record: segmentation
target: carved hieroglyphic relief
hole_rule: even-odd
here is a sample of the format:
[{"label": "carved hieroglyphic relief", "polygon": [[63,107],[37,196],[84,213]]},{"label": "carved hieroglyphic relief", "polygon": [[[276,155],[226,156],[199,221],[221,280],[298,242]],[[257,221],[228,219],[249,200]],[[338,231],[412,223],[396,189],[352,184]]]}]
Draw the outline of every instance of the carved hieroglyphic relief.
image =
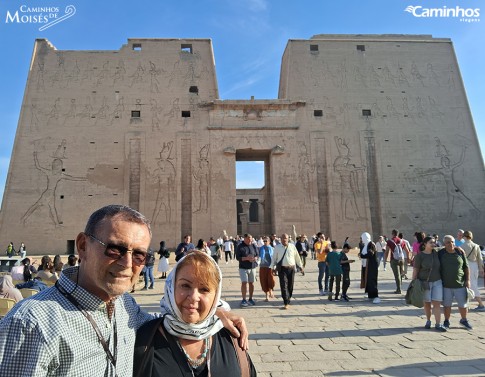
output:
[{"label": "carved hieroglyphic relief", "polygon": [[364,220],[359,207],[358,199],[360,200],[362,193],[361,183],[363,180],[361,176],[363,171],[365,170],[365,167],[358,167],[354,164],[351,163],[351,156],[348,142],[344,139],[335,136],[334,138],[339,155],[333,162],[334,171],[339,174],[340,182],[340,212],[342,220],[348,220],[357,221]]},{"label": "carved hieroglyphic relief", "polygon": [[166,126],[168,126],[170,122],[174,119],[179,117],[181,113],[179,103],[179,98],[175,98],[172,102],[172,105],[170,109],[167,113],[164,114],[164,118],[166,119]]},{"label": "carved hieroglyphic relief", "polygon": [[172,153],[174,142],[170,141],[171,142],[164,143],[157,159],[157,167],[152,174],[152,179],[157,187],[157,196],[154,209],[152,216],[152,224],[160,224],[165,223],[170,224],[173,216],[173,207],[176,199],[175,186],[176,171],[174,158],[172,157]]},{"label": "carved hieroglyphic relief", "polygon": [[91,104],[91,98],[88,96],[84,105],[81,112],[78,114],[79,118],[79,120],[78,125],[80,125],[84,120],[84,123],[86,123],[90,120],[93,113],[93,108]]},{"label": "carved hieroglyphic relief", "polygon": [[158,69],[155,64],[151,61],[149,62],[150,66],[150,71],[149,69],[150,77],[150,92],[153,93],[160,93],[159,88],[160,83],[159,82],[158,78],[161,74],[161,69]]},{"label": "carved hieroglyphic relief", "polygon": [[71,121],[73,122],[76,116],[77,112],[76,99],[75,100],[74,98],[70,100],[70,106],[68,111],[65,115],[64,113],[64,123],[62,124],[66,125],[66,122]]},{"label": "carved hieroglyphic relief", "polygon": [[411,66],[411,76],[412,76],[415,83],[418,82],[424,87],[425,86],[424,81],[425,77],[421,74],[415,62],[413,62]]},{"label": "carved hieroglyphic relief", "polygon": [[39,123],[38,112],[37,105],[35,104],[31,104],[30,110],[31,120],[30,127],[31,125],[31,131],[35,131],[38,129]]},{"label": "carved hieroglyphic relief", "polygon": [[131,82],[130,87],[132,87],[136,84],[140,84],[143,83],[144,73],[145,75],[145,69],[141,63],[142,62],[139,62],[137,68],[133,74],[129,77],[132,79]]},{"label": "carved hieroglyphic relief", "polygon": [[447,215],[450,216],[454,213],[455,205],[455,200],[460,200],[468,204],[473,209],[480,213],[480,211],[473,202],[462,190],[456,183],[455,174],[456,169],[463,165],[466,150],[469,145],[465,139],[462,140],[461,153],[457,162],[451,162],[450,155],[446,146],[442,144],[439,138],[435,136],[436,146],[436,151],[435,156],[440,159],[441,167],[425,169],[415,169],[417,175],[421,177],[438,175],[442,177],[446,186],[447,202]]},{"label": "carved hieroglyphic relief", "polygon": [[110,114],[111,118],[111,126],[116,120],[124,118],[123,117],[123,113],[125,109],[124,106],[124,98],[122,95],[118,100],[118,102],[114,108],[113,112]]},{"label": "carved hieroglyphic relief", "polygon": [[210,167],[208,157],[210,144],[206,144],[199,150],[198,168],[195,168],[193,175],[197,183],[195,186],[198,186],[198,190],[199,198],[198,205],[194,213],[198,213],[201,212],[206,213],[208,210],[210,181],[209,177],[210,171]]},{"label": "carved hieroglyphic relief", "polygon": [[113,86],[124,81],[124,77],[126,73],[126,70],[124,66],[124,61],[122,60],[121,59],[118,63],[118,64],[115,69],[115,71],[113,75]]},{"label": "carved hieroglyphic relief", "polygon": [[56,205],[57,191],[58,184],[62,181],[85,181],[87,177],[76,177],[63,172],[63,160],[66,159],[65,153],[66,147],[66,140],[62,140],[61,144],[57,148],[52,157],[51,167],[48,168],[41,166],[38,160],[38,152],[34,150],[33,155],[35,168],[44,174],[47,180],[47,185],[38,200],[32,205],[30,207],[21,218],[21,222],[25,225],[26,222],[33,213],[42,207],[47,207],[49,212],[49,216],[52,222],[55,226],[59,226],[63,224],[61,215],[58,210]]},{"label": "carved hieroglyphic relief", "polygon": [[314,179],[315,165],[311,163],[311,158],[306,147],[305,143],[301,143],[299,150],[299,160],[298,173],[300,181],[303,187],[304,193],[303,197],[306,203],[317,203],[313,188],[313,183]]},{"label": "carved hieroglyphic relief", "polygon": [[152,98],[150,101],[150,109],[152,113],[152,122],[151,120],[152,127],[152,131],[160,131],[161,129],[160,124],[161,126],[161,122],[159,117],[162,111],[163,110],[161,106],[159,106],[156,100]]},{"label": "carved hieroglyphic relief", "polygon": [[437,86],[439,87],[441,86],[438,74],[435,71],[433,67],[432,63],[428,63],[427,66],[426,75],[427,83],[429,87],[433,86]]},{"label": "carved hieroglyphic relief", "polygon": [[36,89],[40,91],[45,91],[44,72],[44,62],[41,60],[39,60],[38,65],[37,76]]},{"label": "carved hieroglyphic relief", "polygon": [[47,116],[46,125],[52,124],[56,125],[58,123],[60,111],[60,99],[58,96],[55,101],[52,107],[48,113],[46,114]]},{"label": "carved hieroglyphic relief", "polygon": [[95,124],[97,125],[98,123],[98,121],[104,121],[106,120],[109,113],[109,106],[107,103],[107,98],[105,97],[103,97],[102,103],[99,109],[95,114],[96,120]]},{"label": "carved hieroglyphic relief", "polygon": [[398,85],[403,86],[405,85],[409,87],[411,86],[403,69],[399,63],[398,65],[397,72],[396,76]]}]

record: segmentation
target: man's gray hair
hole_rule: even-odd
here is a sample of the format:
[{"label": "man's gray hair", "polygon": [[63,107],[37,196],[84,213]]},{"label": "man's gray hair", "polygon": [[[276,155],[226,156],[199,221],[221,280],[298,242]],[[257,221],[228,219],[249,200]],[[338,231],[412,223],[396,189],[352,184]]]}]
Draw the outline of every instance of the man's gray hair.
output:
[{"label": "man's gray hair", "polygon": [[85,228],[84,233],[91,235],[95,235],[98,227],[104,220],[110,219],[114,217],[118,217],[122,220],[127,222],[131,222],[147,226],[150,236],[152,235],[150,224],[149,220],[143,215],[139,212],[127,206],[123,205],[109,205],[96,210],[90,217],[87,223]]},{"label": "man's gray hair", "polygon": [[443,241],[444,243],[448,240],[452,242],[456,241],[455,240],[455,238],[451,235],[446,235],[443,237]]}]

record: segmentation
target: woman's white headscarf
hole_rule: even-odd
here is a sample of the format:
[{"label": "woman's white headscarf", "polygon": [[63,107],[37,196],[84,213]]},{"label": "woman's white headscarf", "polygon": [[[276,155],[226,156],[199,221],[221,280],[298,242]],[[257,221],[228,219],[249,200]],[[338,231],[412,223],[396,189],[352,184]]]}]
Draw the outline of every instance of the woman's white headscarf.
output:
[{"label": "woman's white headscarf", "polygon": [[[371,236],[369,233],[365,232],[363,234],[362,232],[361,238],[364,245],[364,246],[361,252],[361,255],[367,255],[368,251],[368,245],[371,241]],[[362,260],[362,266],[365,267],[366,267],[367,261],[364,257]]]},{"label": "woman's white headscarf", "polygon": [[[163,323],[166,330],[173,336],[191,340],[197,340],[204,339],[217,333],[223,326],[221,320],[215,315],[220,299],[222,287],[222,274],[217,264],[212,258],[203,252],[198,252],[202,255],[211,263],[215,266],[219,275],[219,283],[211,310],[205,319],[198,323],[194,324],[190,324],[184,321],[175,300],[175,282],[177,269],[181,262],[191,254],[189,254],[180,259],[168,276],[165,283],[165,294],[161,301],[161,312],[165,317]],[[223,303],[223,306],[228,307],[227,303]]]}]

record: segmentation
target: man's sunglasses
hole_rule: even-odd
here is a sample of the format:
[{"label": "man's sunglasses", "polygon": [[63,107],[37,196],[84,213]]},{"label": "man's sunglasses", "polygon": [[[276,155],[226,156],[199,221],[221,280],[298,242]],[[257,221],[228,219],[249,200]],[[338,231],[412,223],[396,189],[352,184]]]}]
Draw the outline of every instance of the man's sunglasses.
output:
[{"label": "man's sunglasses", "polygon": [[147,254],[145,251],[129,249],[124,246],[111,243],[105,243],[101,241],[92,235],[90,234],[85,234],[100,244],[105,247],[104,255],[110,258],[118,260],[128,253],[132,253],[132,260],[135,265],[141,265],[145,262]]}]

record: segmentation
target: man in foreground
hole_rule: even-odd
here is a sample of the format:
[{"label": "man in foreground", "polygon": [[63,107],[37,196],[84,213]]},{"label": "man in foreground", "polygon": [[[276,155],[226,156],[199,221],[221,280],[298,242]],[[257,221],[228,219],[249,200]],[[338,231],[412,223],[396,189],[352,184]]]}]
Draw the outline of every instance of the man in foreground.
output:
[{"label": "man in foreground", "polygon": [[444,248],[439,251],[440,267],[443,286],[443,297],[444,315],[445,319],[443,325],[447,330],[450,326],[450,317],[453,298],[456,300],[461,318],[459,324],[469,330],[473,329],[467,319],[468,304],[467,301],[467,292],[466,288],[470,288],[470,276],[467,258],[461,248],[455,247],[454,238],[449,234],[444,237]]},{"label": "man in foreground", "polygon": [[[57,285],[17,304],[0,323],[0,368],[2,376],[16,377],[21,375],[38,376],[132,376],[133,353],[136,330],[144,323],[155,317],[142,311],[133,298],[126,293],[137,280],[146,258],[151,238],[151,230],[147,219],[138,212],[126,206],[111,205],[99,209],[91,215],[84,231],[77,236],[76,244],[81,262],[80,266],[64,270]],[[237,319],[244,336],[246,331],[243,320]]]}]

